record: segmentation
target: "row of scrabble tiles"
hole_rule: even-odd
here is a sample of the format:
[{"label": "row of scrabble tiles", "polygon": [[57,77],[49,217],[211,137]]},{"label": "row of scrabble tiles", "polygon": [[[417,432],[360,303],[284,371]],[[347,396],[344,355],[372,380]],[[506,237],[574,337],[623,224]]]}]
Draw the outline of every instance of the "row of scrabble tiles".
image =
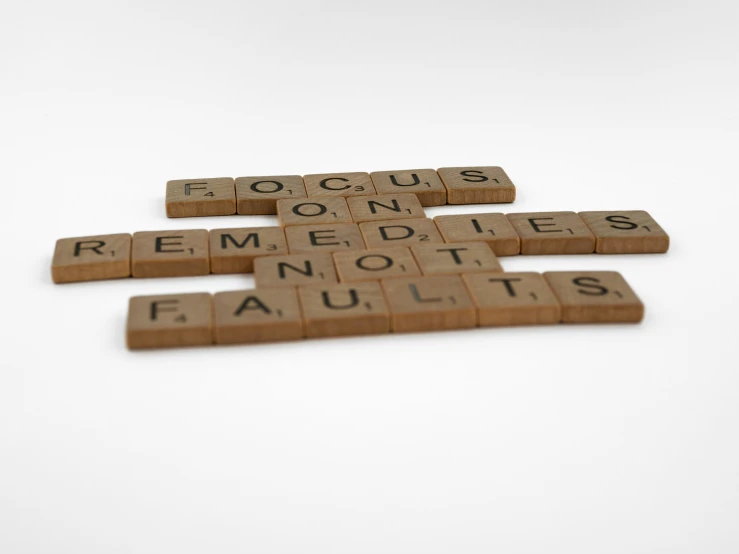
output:
[{"label": "row of scrabble tiles", "polygon": [[52,263],[52,279],[57,283],[132,277],[142,278],[205,275],[211,273],[251,273],[255,259],[264,256],[304,253],[324,253],[441,243],[486,242],[497,256],[524,254],[653,253],[667,252],[670,238],[646,211],[603,211],[598,212],[547,212],[510,214],[494,213],[439,216],[432,220],[424,217],[358,223],[332,223],[303,225],[203,230],[157,231],[58,239]]},{"label": "row of scrabble tiles", "polygon": [[644,314],[644,306],[623,277],[618,272],[591,272],[503,273],[487,272],[470,274],[412,277],[353,283],[339,283],[282,288],[264,288],[216,293],[212,296],[206,293],[134,297],[130,299],[126,333],[128,347],[132,349],[219,344],[252,343],[309,338],[441,330],[493,326],[599,322],[640,322]]},{"label": "row of scrabble tiles", "polygon": [[393,278],[448,275],[483,272],[503,272],[503,268],[486,242],[468,242],[451,244],[428,243],[404,247],[342,251],[331,253],[326,252],[258,257],[254,264],[254,279],[257,287],[276,287],[371,281],[376,281]]},{"label": "row of scrabble tiles", "polygon": [[472,166],[437,169],[421,169],[371,172],[355,172],[322,174],[225,178],[182,179],[168,181],[166,188],[166,214],[170,218],[229,215],[272,215],[276,213],[276,202],[281,199],[320,198],[325,197],[347,197],[395,193],[414,193],[424,207],[451,204],[507,203],[515,201],[516,188],[502,168],[495,166]]}]

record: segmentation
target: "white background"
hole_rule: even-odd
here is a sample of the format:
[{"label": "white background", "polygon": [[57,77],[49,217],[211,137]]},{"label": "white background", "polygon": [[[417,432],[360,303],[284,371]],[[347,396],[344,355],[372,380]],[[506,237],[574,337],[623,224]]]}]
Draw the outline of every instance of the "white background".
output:
[{"label": "white background", "polygon": [[[0,553],[427,553],[736,553],[739,549],[739,483],[736,232],[739,137],[739,12],[735,1],[294,2],[1,2],[0,7],[0,152],[3,251],[0,371]],[[642,325],[493,329],[268,345],[131,353],[123,346],[127,300],[131,295],[229,290],[253,286],[251,275],[52,285],[49,268],[56,238],[144,230],[274,225],[277,218],[240,216],[169,221],[164,214],[165,181],[177,178],[384,170],[459,165],[502,165],[519,189],[515,205],[429,208],[429,215],[482,211],[646,209],[672,236],[668,255],[524,257],[502,259],[506,270],[607,269],[621,271],[647,306]]]}]

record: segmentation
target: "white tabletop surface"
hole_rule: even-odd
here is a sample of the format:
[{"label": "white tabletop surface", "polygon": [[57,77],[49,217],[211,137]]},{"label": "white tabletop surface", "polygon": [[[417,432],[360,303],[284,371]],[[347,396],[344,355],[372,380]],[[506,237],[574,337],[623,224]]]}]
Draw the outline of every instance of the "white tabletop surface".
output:
[{"label": "white tabletop surface", "polygon": [[[384,553],[736,553],[739,549],[739,370],[736,321],[739,308],[736,255],[739,134],[739,15],[736,1],[390,2],[73,2],[4,2],[0,11],[0,153],[2,170],[3,302],[0,360],[0,553],[37,553]],[[667,255],[515,257],[502,260],[505,270],[620,270],[646,305],[646,317],[641,325],[496,329],[133,353],[123,345],[127,300],[131,295],[231,290],[253,286],[252,276],[239,275],[52,285],[49,265],[56,238],[144,230],[276,225],[275,216],[168,220],[164,213],[165,181],[178,178],[386,170],[460,165],[501,165],[519,188],[515,205],[432,208],[429,215],[482,212],[647,209],[672,236]]]}]

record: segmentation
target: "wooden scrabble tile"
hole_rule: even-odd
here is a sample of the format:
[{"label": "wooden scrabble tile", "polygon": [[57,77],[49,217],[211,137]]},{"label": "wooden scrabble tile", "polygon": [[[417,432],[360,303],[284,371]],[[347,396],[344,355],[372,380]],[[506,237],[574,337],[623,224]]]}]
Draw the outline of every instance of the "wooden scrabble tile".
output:
[{"label": "wooden scrabble tile", "polygon": [[439,330],[476,327],[476,310],[461,278],[456,275],[401,278],[388,279],[381,282],[391,314],[391,330],[395,332],[405,332]]},{"label": "wooden scrabble tile", "polygon": [[350,282],[371,281],[396,277],[420,276],[421,272],[408,247],[394,247],[385,249],[365,250],[359,250],[336,252],[333,255],[337,273],[341,282]]},{"label": "wooden scrabble tile", "polygon": [[302,339],[304,335],[303,323],[296,290],[292,288],[260,288],[248,290],[222,292],[214,294],[215,342],[219,344],[251,343]]},{"label": "wooden scrabble tile", "polygon": [[462,277],[477,309],[479,326],[494,326],[552,324],[560,322],[560,306],[553,292],[541,274],[532,272],[510,273],[491,273],[462,274]]},{"label": "wooden scrabble tile", "polygon": [[565,271],[561,272],[545,272],[544,276],[562,306],[562,322],[638,322],[643,319],[644,307],[642,303],[625,280],[618,272],[608,271]]},{"label": "wooden scrabble tile", "polygon": [[288,255],[259,257],[254,260],[254,279],[257,287],[282,287],[312,284],[338,283],[331,253],[311,253],[309,254],[292,254]]},{"label": "wooden scrabble tile", "polygon": [[284,228],[290,253],[313,252],[333,252],[343,250],[365,249],[365,245],[357,224],[340,223],[338,224],[292,226]]},{"label": "wooden scrabble tile", "polygon": [[211,272],[215,274],[246,273],[252,273],[254,260],[257,256],[280,255],[287,255],[288,251],[283,229],[276,227],[261,227],[214,229],[209,232],[209,244]]},{"label": "wooden scrabble tile", "polygon": [[538,212],[536,213],[521,213],[507,214],[507,217],[520,237],[521,241],[521,254],[528,255],[551,254],[582,254],[593,253],[595,248],[595,238],[587,226],[575,212]]},{"label": "wooden scrabble tile", "polygon": [[388,309],[379,282],[361,282],[363,283],[304,286],[298,288],[305,326],[306,336],[310,338],[388,333],[390,329],[390,321]]},{"label": "wooden scrabble tile", "polygon": [[585,211],[578,214],[588,226],[596,238],[595,252],[603,254],[665,253],[669,247],[669,236],[646,211]]},{"label": "wooden scrabble tile", "polygon": [[444,215],[435,217],[434,221],[446,243],[485,241],[497,256],[510,256],[520,254],[520,238],[509,221],[503,213],[484,213],[482,214],[468,214]]},{"label": "wooden scrabble tile", "polygon": [[128,348],[133,349],[185,346],[210,345],[213,341],[212,300],[210,294],[204,293],[131,297],[129,307],[126,336]]},{"label": "wooden scrabble tile", "polygon": [[104,235],[59,239],[56,243],[51,269],[53,283],[63,283],[131,277],[131,234],[113,234]]},{"label": "wooden scrabble tile", "polygon": [[138,278],[205,275],[210,273],[208,230],[179,230],[177,231],[147,231],[134,233],[132,244],[132,276]]},{"label": "wooden scrabble tile", "polygon": [[433,169],[414,169],[412,170],[403,170],[371,172],[371,179],[378,194],[407,193],[415,193],[422,206],[434,206],[445,205],[447,200],[447,192],[437,172]]},{"label": "wooden scrabble tile", "polygon": [[302,177],[297,175],[281,176],[238,177],[235,181],[235,186],[237,202],[237,213],[243,215],[273,215],[277,213],[276,204],[278,200],[283,199],[305,198],[307,195]]},{"label": "wooden scrabble tile", "polygon": [[345,198],[341,197],[326,197],[324,198],[310,198],[278,200],[277,205],[277,212],[280,225],[285,226],[314,224],[354,223]]},{"label": "wooden scrabble tile", "polygon": [[467,242],[469,243],[439,244],[430,243],[411,246],[411,250],[420,268],[423,275],[447,275],[487,271],[488,272],[502,272],[503,270],[495,255],[486,242]]},{"label": "wooden scrabble tile", "polygon": [[354,222],[380,221],[396,219],[425,218],[424,210],[415,194],[386,194],[382,195],[361,196],[348,198],[347,202]]},{"label": "wooden scrabble tile", "polygon": [[447,204],[453,204],[506,203],[514,202],[516,195],[516,188],[502,168],[491,166],[485,167],[465,167],[443,168],[438,169],[438,173],[447,190]]},{"label": "wooden scrabble tile", "polygon": [[205,216],[231,215],[236,213],[236,198],[233,178],[215,178],[180,180],[172,180],[167,182],[166,193],[166,213],[169,218]]},{"label": "wooden scrabble tile", "polygon": [[424,218],[368,222],[358,224],[368,249],[395,247],[400,246],[410,246],[415,244],[432,243],[443,243],[443,240],[433,220]]},{"label": "wooden scrabble tile", "polygon": [[374,195],[376,192],[369,173],[363,172],[349,172],[347,173],[315,174],[304,176],[304,181],[308,197],[341,196]]}]

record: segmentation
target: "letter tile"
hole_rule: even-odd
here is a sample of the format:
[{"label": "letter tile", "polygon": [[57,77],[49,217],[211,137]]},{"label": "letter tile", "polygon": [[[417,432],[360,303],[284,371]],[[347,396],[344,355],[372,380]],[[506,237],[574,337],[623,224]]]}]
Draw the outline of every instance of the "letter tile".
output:
[{"label": "letter tile", "polygon": [[349,172],[347,173],[313,174],[304,176],[304,180],[308,197],[343,196],[372,195],[376,194],[370,175],[365,172]]},{"label": "letter tile", "polygon": [[292,226],[284,228],[290,253],[325,252],[333,252],[343,250],[365,249],[365,245],[357,224],[341,223],[337,224],[311,225]]},{"label": "letter tile", "polygon": [[277,212],[280,225],[285,226],[316,224],[354,223],[346,201],[344,197],[326,197],[324,198],[311,198],[279,200],[277,204]]},{"label": "letter tile", "polygon": [[209,234],[211,272],[215,274],[249,273],[253,272],[254,260],[258,256],[281,255],[289,254],[283,228],[276,227],[252,227],[246,228],[212,229]]},{"label": "letter tile", "polygon": [[407,247],[395,247],[386,249],[364,250],[359,250],[336,252],[333,255],[340,282],[374,281],[387,278],[398,277],[421,276],[421,272],[413,256]]},{"label": "letter tile", "polygon": [[425,213],[416,195],[412,194],[386,194],[377,195],[350,197],[347,201],[353,220],[357,223],[371,221],[379,221],[396,219],[425,218]]},{"label": "letter tile", "polygon": [[456,275],[386,279],[381,282],[390,310],[392,331],[399,332],[426,331],[476,327],[476,310],[461,278]]},{"label": "letter tile", "polygon": [[382,290],[378,282],[364,282],[360,283],[313,286],[300,286],[298,290],[305,323],[306,336],[310,338],[388,333],[390,329],[389,314]]},{"label": "letter tile", "polygon": [[593,253],[595,249],[595,238],[583,220],[574,212],[538,212],[536,213],[519,213],[507,214],[507,217],[520,237],[521,241],[521,254],[528,255],[553,254],[584,254]]},{"label": "letter tile", "polygon": [[407,193],[415,193],[422,206],[434,206],[445,205],[447,200],[447,192],[437,173],[434,169],[415,169],[411,170],[402,170],[373,172],[370,174],[375,188],[378,194]]},{"label": "letter tile", "polygon": [[213,343],[213,325],[211,295],[206,293],[142,296],[132,297],[129,302],[127,329],[127,346],[131,349],[208,345]]},{"label": "letter tile", "polygon": [[171,218],[205,216],[231,215],[236,213],[236,198],[233,178],[215,178],[172,180],[167,182],[166,193],[166,215]]},{"label": "letter tile", "polygon": [[276,202],[281,199],[295,199],[308,197],[307,196],[302,176],[297,175],[280,176],[240,177],[236,179],[235,184],[237,203],[237,213],[243,215],[276,215]]},{"label": "letter tile", "polygon": [[131,244],[132,238],[130,234],[113,234],[105,235],[58,239],[56,243],[51,269],[53,282],[58,284],[64,283],[121,278],[131,277]]},{"label": "letter tile", "polygon": [[485,242],[469,242],[467,243],[445,244],[418,244],[411,247],[411,251],[419,266],[423,275],[445,275],[487,271],[502,272],[503,270],[496,256]]},{"label": "letter tile", "polygon": [[562,322],[641,322],[644,314],[644,306],[626,281],[618,272],[608,271],[564,271],[562,272],[545,272],[544,277],[550,285],[562,307]]},{"label": "letter tile", "polygon": [[530,272],[508,273],[478,273],[461,275],[478,311],[478,326],[495,326],[553,324],[559,322],[561,309],[556,297],[541,274]]},{"label": "letter tile", "polygon": [[283,287],[313,284],[338,283],[331,253],[318,253],[257,257],[254,262],[254,277],[257,288]]},{"label": "letter tile", "polygon": [[415,244],[432,243],[443,243],[443,240],[433,220],[425,218],[417,218],[388,221],[381,221],[367,222],[359,224],[360,229],[368,249],[384,248],[400,246],[410,246]]},{"label": "letter tile", "polygon": [[578,214],[588,226],[596,238],[595,252],[603,254],[666,253],[669,247],[669,236],[646,211],[585,211]]},{"label": "letter tile", "polygon": [[296,288],[264,288],[216,293],[213,298],[215,319],[215,343],[220,344],[252,343],[301,339],[304,335],[303,323]]},{"label": "letter tile", "polygon": [[484,166],[482,167],[464,167],[442,168],[438,169],[438,173],[447,190],[447,200],[448,204],[509,203],[514,201],[516,196],[516,188],[502,168],[495,166]]},{"label": "letter tile", "polygon": [[132,244],[132,275],[136,278],[208,275],[210,272],[208,230],[177,230],[175,231],[147,231],[134,233]]},{"label": "letter tile", "polygon": [[509,221],[503,213],[482,213],[480,214],[461,214],[436,216],[434,220],[445,242],[450,243],[480,241],[485,241],[497,256],[509,256],[518,255],[520,251],[520,238]]}]

